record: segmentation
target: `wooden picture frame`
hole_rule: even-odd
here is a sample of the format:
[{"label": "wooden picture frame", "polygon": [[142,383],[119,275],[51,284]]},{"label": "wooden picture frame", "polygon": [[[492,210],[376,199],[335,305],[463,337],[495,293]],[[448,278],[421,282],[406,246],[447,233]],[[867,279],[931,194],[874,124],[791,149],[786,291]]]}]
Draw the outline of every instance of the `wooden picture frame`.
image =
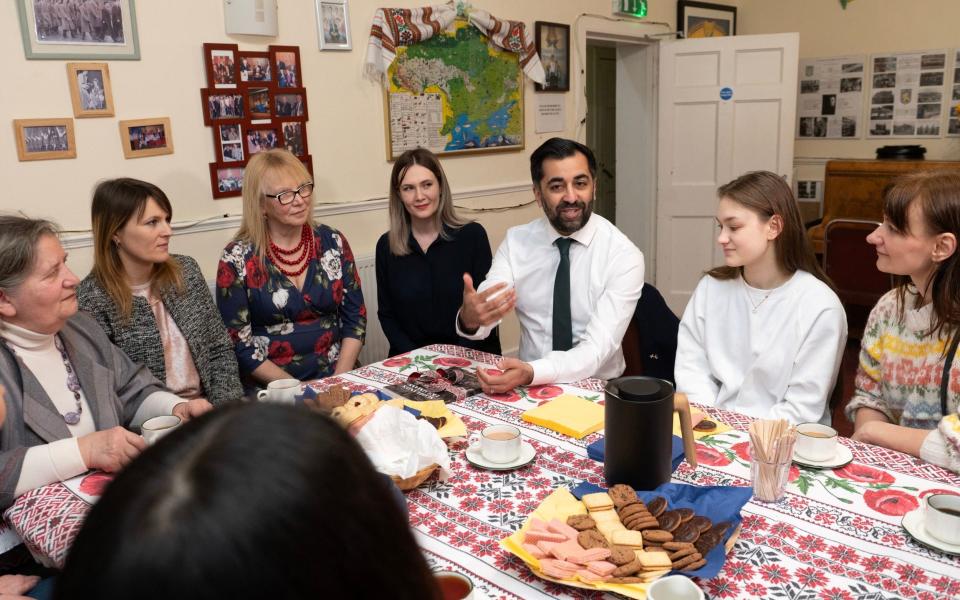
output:
[{"label": "wooden picture frame", "polygon": [[110,117],[114,115],[114,109],[108,63],[66,63],[74,116],[80,118]]},{"label": "wooden picture frame", "polygon": [[242,195],[242,182],[246,163],[225,163],[215,162],[209,164],[212,194],[215,199],[238,196]]},{"label": "wooden picture frame", "polygon": [[246,97],[242,90],[214,90],[206,88],[201,88],[201,97],[205,125],[212,126],[221,122],[247,118]]},{"label": "wooden picture frame", "polygon": [[319,47],[320,51],[329,50],[351,50],[352,46],[349,16],[348,0],[315,0]]},{"label": "wooden picture frame", "polygon": [[72,118],[48,118],[46,119],[17,119],[13,121],[17,148],[18,161],[24,161],[76,158],[76,143]]},{"label": "wooden picture frame", "polygon": [[214,132],[215,144],[219,162],[225,164],[245,162],[247,158],[244,143],[244,133],[247,126],[243,120],[232,120],[230,121],[222,121],[212,126]]},{"label": "wooden picture frame", "polygon": [[268,50],[275,75],[274,79],[277,90],[302,89],[302,67],[299,46],[283,46],[269,45]]},{"label": "wooden picture frame", "polygon": [[684,38],[719,37],[736,35],[737,7],[735,6],[703,2],[691,0],[678,0],[677,7],[677,29],[682,33]]},{"label": "wooden picture frame", "polygon": [[203,48],[208,87],[218,90],[238,88],[239,79],[239,49],[237,44],[204,43]]},{"label": "wooden picture frame", "polygon": [[283,147],[295,155],[301,158],[306,157],[309,151],[307,142],[306,125],[305,121],[298,119],[294,120],[278,120],[278,125],[280,129]]},{"label": "wooden picture frame", "polygon": [[174,150],[171,125],[168,117],[127,120],[120,120],[119,125],[123,154],[126,159],[172,154]]},{"label": "wooden picture frame", "polygon": [[244,89],[245,103],[245,109],[252,124],[267,122],[271,121],[273,114],[273,103],[274,95],[269,87],[257,86],[251,86]]},{"label": "wooden picture frame", "polygon": [[238,65],[239,81],[241,85],[269,86],[274,80],[275,68],[273,64],[272,58],[269,52],[252,52],[242,51],[238,53]]},{"label": "wooden picture frame", "polygon": [[277,90],[273,98],[272,114],[278,118],[289,120],[309,120],[307,101],[307,97],[305,88],[289,88],[282,90]]},{"label": "wooden picture frame", "polygon": [[110,18],[106,20],[101,19],[101,25],[95,29],[85,25],[79,17],[59,16],[55,19],[45,15],[40,0],[16,0],[25,56],[29,60],[140,60],[140,54],[134,0],[117,0],[110,8]]},{"label": "wooden picture frame", "polygon": [[535,83],[535,90],[539,92],[562,92],[569,91],[570,81],[570,26],[565,24],[535,21],[535,44],[546,74],[546,84]]}]

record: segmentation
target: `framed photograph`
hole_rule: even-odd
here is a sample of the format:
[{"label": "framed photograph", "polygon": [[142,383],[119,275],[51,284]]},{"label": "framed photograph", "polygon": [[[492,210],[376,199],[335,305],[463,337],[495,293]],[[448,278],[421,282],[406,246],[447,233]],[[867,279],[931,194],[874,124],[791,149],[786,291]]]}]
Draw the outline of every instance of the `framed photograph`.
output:
[{"label": "framed photograph", "polygon": [[319,43],[320,50],[351,50],[352,46],[350,33],[348,4],[346,0],[315,0]]},{"label": "framed photograph", "polygon": [[239,77],[241,83],[256,82],[269,82],[273,81],[273,70],[269,53],[265,52],[239,52]]},{"label": "framed photograph", "polygon": [[300,121],[281,121],[282,145],[289,151],[298,157],[302,157],[306,156],[308,152],[305,122]]},{"label": "framed photograph", "polygon": [[308,120],[308,115],[305,89],[301,88],[297,90],[288,90],[275,94],[274,101],[274,114],[279,117],[302,117],[303,120]]},{"label": "framed photograph", "polygon": [[76,158],[76,144],[74,134],[73,120],[69,118],[55,119],[19,119],[13,121],[17,146],[18,160],[23,161]]},{"label": "framed photograph", "polygon": [[230,91],[220,92],[216,90],[201,89],[202,102],[204,107],[204,123],[209,126],[218,121],[230,119],[243,119],[246,115],[244,95],[238,91]]},{"label": "framed photograph", "polygon": [[733,6],[688,0],[678,0],[677,7],[677,27],[685,38],[719,37],[736,35],[736,28],[737,8]]},{"label": "framed photograph", "polygon": [[271,105],[270,92],[269,88],[263,87],[251,87],[246,90],[247,100],[247,107],[249,111],[249,118],[253,120],[269,120],[271,116]]},{"label": "framed photograph", "polygon": [[207,84],[209,88],[222,89],[236,88],[239,79],[238,48],[237,44],[222,44],[204,43],[203,47],[207,76]]},{"label": "framed photograph", "polygon": [[149,119],[123,120],[119,122],[119,126],[124,156],[126,159],[153,156],[165,154],[170,154],[174,152],[170,119],[166,117],[158,117]]},{"label": "framed photograph", "polygon": [[[134,0],[102,0],[98,2],[72,2],[66,4],[49,0],[14,0],[17,5],[25,55],[26,59],[89,60],[105,59],[114,60],[140,60]],[[68,6],[74,10],[59,10]]]},{"label": "framed photograph", "polygon": [[546,85],[535,84],[536,91],[556,92],[569,91],[570,79],[570,25],[537,21],[535,25],[535,39],[536,47],[545,71]]},{"label": "framed photograph", "polygon": [[242,194],[242,187],[244,172],[244,165],[225,165],[217,163],[210,163],[210,173],[212,194],[214,198],[221,198],[239,196]]},{"label": "framed photograph", "polygon": [[74,116],[78,118],[99,117],[109,117],[114,115],[114,110],[108,63],[66,63]]},{"label": "framed photograph", "polygon": [[214,128],[217,133],[217,145],[220,150],[220,161],[225,163],[232,162],[243,162],[245,158],[242,133],[243,133],[243,125],[239,122],[225,123],[219,125]]},{"label": "framed photograph", "polygon": [[300,55],[298,46],[274,46],[272,45],[268,47],[272,60],[275,71],[275,79],[278,88],[299,88],[302,84],[300,73]]},{"label": "framed photograph", "polygon": [[278,127],[274,125],[261,125],[263,126],[249,127],[245,130],[244,141],[244,147],[247,157],[251,157],[261,151],[272,149],[280,146],[281,140]]}]

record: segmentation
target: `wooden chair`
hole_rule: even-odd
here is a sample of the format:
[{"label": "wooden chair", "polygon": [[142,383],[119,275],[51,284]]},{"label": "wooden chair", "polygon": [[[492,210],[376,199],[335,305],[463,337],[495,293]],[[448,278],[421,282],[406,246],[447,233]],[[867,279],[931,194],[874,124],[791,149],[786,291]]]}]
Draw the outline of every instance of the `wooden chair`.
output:
[{"label": "wooden chair", "polygon": [[833,282],[847,314],[849,338],[860,339],[870,311],[882,295],[892,288],[892,280],[890,275],[880,272],[876,267],[877,254],[873,246],[866,241],[866,236],[879,226],[879,222],[859,219],[832,219],[824,229],[824,247],[823,264],[826,274]]}]

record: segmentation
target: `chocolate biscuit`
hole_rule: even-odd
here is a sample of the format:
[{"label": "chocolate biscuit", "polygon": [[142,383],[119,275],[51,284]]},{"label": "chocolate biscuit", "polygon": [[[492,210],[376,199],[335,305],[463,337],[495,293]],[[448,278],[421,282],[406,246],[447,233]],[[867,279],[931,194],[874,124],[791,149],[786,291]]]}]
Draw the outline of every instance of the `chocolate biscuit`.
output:
[{"label": "chocolate biscuit", "polygon": [[657,517],[661,529],[668,531],[674,531],[680,524],[681,518],[678,512],[670,510],[663,513]]},{"label": "chocolate biscuit", "polygon": [[664,542],[663,546],[666,550],[675,551],[687,548],[692,548],[695,546],[691,543],[687,542],[672,541],[670,542]]},{"label": "chocolate biscuit", "polygon": [[627,564],[636,559],[636,553],[634,549],[624,546],[615,545],[610,546],[611,554],[607,560],[615,565],[619,566]]},{"label": "chocolate biscuit", "polygon": [[698,515],[693,517],[689,522],[694,525],[698,528],[701,533],[708,531],[713,525],[712,521],[708,517]]},{"label": "chocolate biscuit", "polygon": [[619,509],[625,506],[639,502],[636,492],[632,487],[626,484],[616,484],[608,489],[608,493],[614,504],[615,508]]},{"label": "chocolate biscuit", "polygon": [[700,536],[700,532],[698,528],[689,522],[680,525],[677,529],[672,532],[674,536],[674,540],[682,542],[695,542]]},{"label": "chocolate biscuit", "polygon": [[676,561],[673,561],[672,568],[675,570],[680,570],[702,559],[702,556],[698,553],[694,553],[687,556],[683,557]]},{"label": "chocolate biscuit", "polygon": [[584,531],[596,528],[596,522],[589,515],[583,514],[576,515],[571,515],[567,520],[567,525],[579,531]]},{"label": "chocolate biscuit", "polygon": [[647,503],[647,508],[650,513],[655,517],[657,517],[665,511],[667,506],[667,503],[665,498],[661,496],[654,497],[654,499]]},{"label": "chocolate biscuit", "polygon": [[634,559],[628,563],[617,567],[611,574],[615,577],[624,577],[633,575],[639,571],[643,567],[640,561],[634,553]]},{"label": "chocolate biscuit", "polygon": [[679,508],[674,510],[679,514],[681,519],[681,523],[684,523],[692,519],[695,514],[694,509],[686,508]]},{"label": "chocolate biscuit", "polygon": [[578,543],[585,549],[598,548],[608,548],[609,545],[605,537],[598,531],[594,529],[582,531],[578,534],[577,539]]},{"label": "chocolate biscuit", "polygon": [[661,543],[669,541],[673,541],[673,536],[670,532],[662,530],[646,530],[642,533],[644,541],[649,541],[655,543]]}]

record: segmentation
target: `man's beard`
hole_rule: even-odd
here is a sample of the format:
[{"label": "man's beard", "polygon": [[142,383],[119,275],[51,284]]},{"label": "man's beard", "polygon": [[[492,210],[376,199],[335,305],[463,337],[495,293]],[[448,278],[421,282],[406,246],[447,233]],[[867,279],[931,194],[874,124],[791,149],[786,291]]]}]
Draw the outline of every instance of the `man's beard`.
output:
[{"label": "man's beard", "polygon": [[[543,207],[544,211],[549,221],[556,231],[564,235],[570,235],[581,229],[588,221],[592,213],[592,201],[588,203],[581,200],[571,202],[564,201],[557,205],[551,214],[549,207],[544,202]],[[574,221],[564,221],[561,215],[561,211],[566,208],[580,208],[581,212],[580,217]]]}]

